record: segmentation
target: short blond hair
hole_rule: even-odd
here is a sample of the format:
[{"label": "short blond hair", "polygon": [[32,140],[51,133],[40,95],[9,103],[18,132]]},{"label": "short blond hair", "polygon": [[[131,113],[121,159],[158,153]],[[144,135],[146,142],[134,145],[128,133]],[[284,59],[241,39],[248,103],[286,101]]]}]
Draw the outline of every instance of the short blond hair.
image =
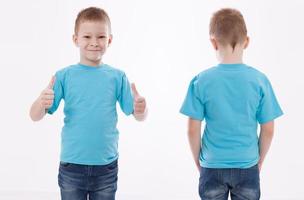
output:
[{"label": "short blond hair", "polygon": [[89,7],[84,9],[79,12],[75,21],[74,32],[76,34],[77,34],[79,27],[82,22],[89,21],[99,21],[107,23],[109,30],[110,34],[111,32],[111,24],[110,19],[108,15],[105,10],[102,9],[97,7]]},{"label": "short blond hair", "polygon": [[231,45],[233,49],[235,48],[236,44],[244,42],[247,36],[247,30],[246,26],[245,21],[241,12],[235,9],[227,8],[223,8],[225,9],[221,9],[214,13],[210,21],[209,32],[210,36],[214,37],[220,44],[225,45],[223,46]]}]

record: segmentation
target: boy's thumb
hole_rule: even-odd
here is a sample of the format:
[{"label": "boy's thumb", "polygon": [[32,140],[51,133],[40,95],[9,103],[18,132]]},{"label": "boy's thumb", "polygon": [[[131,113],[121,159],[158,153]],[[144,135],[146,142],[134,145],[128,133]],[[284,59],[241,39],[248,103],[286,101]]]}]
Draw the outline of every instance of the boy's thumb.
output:
[{"label": "boy's thumb", "polygon": [[134,83],[132,83],[131,86],[132,91],[134,96],[139,96],[139,94]]},{"label": "boy's thumb", "polygon": [[47,88],[49,89],[53,89],[55,83],[56,77],[53,75],[49,83]]}]

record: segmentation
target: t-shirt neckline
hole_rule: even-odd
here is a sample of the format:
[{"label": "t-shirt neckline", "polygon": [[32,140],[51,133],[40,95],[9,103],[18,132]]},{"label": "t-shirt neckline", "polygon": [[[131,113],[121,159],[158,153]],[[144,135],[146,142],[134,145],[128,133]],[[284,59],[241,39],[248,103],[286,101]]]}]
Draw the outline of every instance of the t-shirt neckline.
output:
[{"label": "t-shirt neckline", "polygon": [[84,69],[93,70],[99,69],[103,67],[105,65],[103,63],[96,66],[92,66],[83,64],[82,63],[78,63],[77,65]]},{"label": "t-shirt neckline", "polygon": [[242,63],[236,63],[228,64],[220,63],[216,66],[220,69],[227,70],[239,70],[244,69],[244,68],[246,65]]}]

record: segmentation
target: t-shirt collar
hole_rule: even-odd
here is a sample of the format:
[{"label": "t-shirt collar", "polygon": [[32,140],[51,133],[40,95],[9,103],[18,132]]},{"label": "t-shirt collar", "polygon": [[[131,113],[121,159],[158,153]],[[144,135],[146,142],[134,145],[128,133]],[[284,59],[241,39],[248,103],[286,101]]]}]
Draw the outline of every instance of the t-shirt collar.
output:
[{"label": "t-shirt collar", "polygon": [[242,63],[238,63],[228,64],[220,63],[217,65],[220,69],[229,70],[236,70],[243,69],[246,65]]}]

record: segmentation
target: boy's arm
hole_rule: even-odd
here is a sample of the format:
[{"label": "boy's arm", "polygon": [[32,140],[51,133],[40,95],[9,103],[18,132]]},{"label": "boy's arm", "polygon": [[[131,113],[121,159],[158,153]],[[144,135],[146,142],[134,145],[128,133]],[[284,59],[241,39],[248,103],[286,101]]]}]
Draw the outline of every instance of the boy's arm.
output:
[{"label": "boy's arm", "polygon": [[30,111],[30,116],[33,121],[38,121],[42,119],[45,115],[47,111],[47,109],[51,107],[53,103],[54,97],[54,93],[53,88],[55,81],[55,76],[53,76],[49,84],[46,89],[45,88],[37,99],[32,105]]},{"label": "boy's arm", "polygon": [[201,121],[190,118],[188,120],[188,138],[191,150],[196,166],[200,172],[200,165],[199,160],[201,144]]},{"label": "boy's arm", "polygon": [[42,105],[41,100],[41,94],[36,101],[35,100],[31,107],[30,112],[30,116],[33,121],[38,121],[42,119],[46,113],[46,110],[44,106]]},{"label": "boy's arm", "polygon": [[148,111],[147,113],[147,108],[145,98],[139,95],[139,94],[134,83],[133,82],[131,86],[134,97],[134,110],[133,114],[134,118],[138,121],[144,121],[146,118]]},{"label": "boy's arm", "polygon": [[260,171],[267,153],[270,147],[272,140],[274,132],[274,121],[271,121],[264,124],[261,124],[260,127],[261,131],[260,129],[259,144],[259,149],[260,159],[258,164],[259,168]]}]

